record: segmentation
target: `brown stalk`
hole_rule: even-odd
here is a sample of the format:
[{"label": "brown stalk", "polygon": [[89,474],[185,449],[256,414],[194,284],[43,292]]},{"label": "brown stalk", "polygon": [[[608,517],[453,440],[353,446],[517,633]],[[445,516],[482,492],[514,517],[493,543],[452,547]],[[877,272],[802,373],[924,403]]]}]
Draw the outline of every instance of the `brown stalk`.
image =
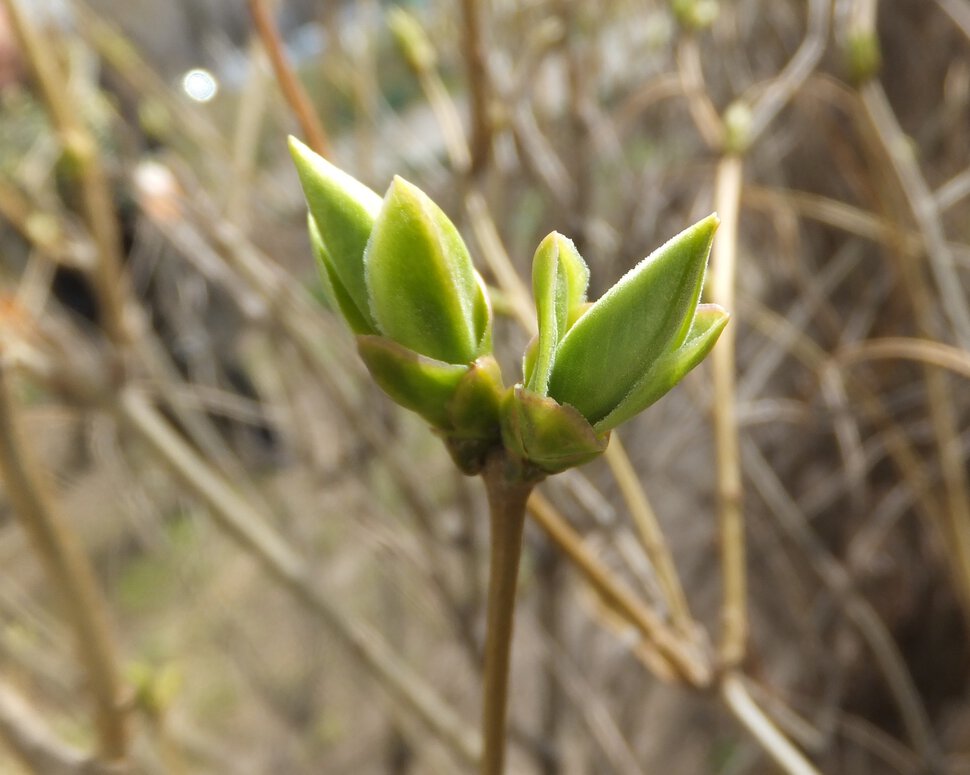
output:
[{"label": "brown stalk", "polygon": [[505,736],[508,706],[508,688],[518,574],[527,501],[536,482],[522,477],[504,453],[497,453],[490,458],[482,475],[488,497],[490,520],[490,552],[482,716],[483,738],[483,753],[480,769],[481,775],[502,775],[505,771]]},{"label": "brown stalk", "polygon": [[327,158],[332,158],[332,147],[328,136],[304,88],[297,78],[285,54],[282,41],[267,5],[267,0],[248,0],[249,10],[257,31],[272,65],[278,83],[285,99],[297,120],[309,146],[319,154]]},{"label": "brown stalk", "polygon": [[0,368],[0,469],[10,503],[44,568],[50,583],[61,602],[64,614],[73,629],[79,658],[87,675],[94,702],[94,714],[100,755],[107,761],[119,761],[125,758],[127,750],[126,718],[123,708],[126,692],[118,674],[118,658],[108,619],[107,607],[98,586],[95,573],[76,536],[56,509],[45,488],[42,475],[35,463],[31,451],[23,444],[15,407],[10,391],[8,366],[4,363]]},{"label": "brown stalk", "polygon": [[820,773],[791,743],[780,731],[777,725],[752,698],[745,684],[743,676],[733,670],[722,676],[720,684],[721,695],[728,708],[759,743],[765,751],[780,768],[789,775],[820,775]]},{"label": "brown stalk", "polygon": [[469,172],[473,176],[480,174],[488,164],[491,154],[492,125],[489,106],[490,94],[490,83],[482,27],[484,9],[480,0],[462,0],[462,9],[464,52],[463,57],[467,67],[471,136],[469,144],[470,156]]},{"label": "brown stalk", "polygon": [[643,638],[654,648],[675,674],[691,686],[702,687],[708,685],[711,679],[711,671],[702,654],[694,652],[661,621],[659,617],[622,584],[610,570],[597,559],[584,543],[581,536],[566,522],[547,499],[536,491],[529,500],[529,512],[535,522],[563,552],[605,602],[638,630]]},{"label": "brown stalk", "polygon": [[[722,560],[723,590],[722,631],[719,651],[722,664],[729,668],[737,666],[744,658],[748,628],[745,536],[742,500],[743,496],[736,400],[735,346],[736,326],[728,325],[711,355],[714,384],[714,427],[717,469],[718,516]],[[721,223],[713,248],[711,277],[708,285],[711,300],[730,310],[735,309],[735,284],[738,216],[742,176],[742,159],[735,155],[726,155],[721,160],[717,170],[716,201]]]},{"label": "brown stalk", "polygon": [[[970,347],[970,306],[956,270],[936,203],[882,87],[875,79],[860,86],[860,97],[868,119],[866,129],[886,158],[898,184],[898,188],[917,224],[923,254],[926,258],[939,293],[939,303],[947,319],[953,337],[964,348]],[[928,408],[942,470],[946,508],[941,515],[939,527],[966,619],[970,627],[970,485],[956,430],[956,412],[952,392],[944,374],[933,366],[923,365],[928,398]],[[919,334],[929,339],[940,339],[933,311],[936,304],[921,266],[902,256],[903,250],[896,250],[901,256],[899,263],[905,278],[904,285],[914,312]],[[865,32],[875,35],[875,9],[865,16]],[[860,2],[857,7],[869,6]]]},{"label": "brown stalk", "polygon": [[109,769],[79,750],[59,739],[22,697],[4,682],[0,684],[0,736],[6,743],[15,756],[28,770],[36,775],[107,775]]}]

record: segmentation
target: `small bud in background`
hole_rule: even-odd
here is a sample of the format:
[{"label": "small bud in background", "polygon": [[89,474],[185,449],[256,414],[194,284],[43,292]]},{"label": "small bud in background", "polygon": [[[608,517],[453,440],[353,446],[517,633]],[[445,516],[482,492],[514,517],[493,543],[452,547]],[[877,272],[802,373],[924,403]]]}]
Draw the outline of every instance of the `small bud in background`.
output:
[{"label": "small bud in background", "polygon": [[403,8],[396,6],[388,10],[386,20],[393,37],[408,65],[415,73],[420,74],[434,69],[438,63],[434,48],[429,40],[425,31],[416,18]]},{"label": "small bud in background", "polygon": [[882,57],[879,41],[874,31],[868,29],[852,30],[846,37],[844,44],[844,53],[849,80],[856,86],[860,86],[878,75],[882,62]]},{"label": "small bud in background", "polygon": [[729,105],[725,111],[723,118],[725,130],[724,145],[724,150],[733,154],[743,154],[749,147],[751,140],[752,115],[750,107],[744,102],[740,100],[736,100]]},{"label": "small bud in background", "polygon": [[679,25],[687,30],[694,31],[705,29],[713,24],[719,13],[719,6],[716,0],[671,0],[671,8]]}]

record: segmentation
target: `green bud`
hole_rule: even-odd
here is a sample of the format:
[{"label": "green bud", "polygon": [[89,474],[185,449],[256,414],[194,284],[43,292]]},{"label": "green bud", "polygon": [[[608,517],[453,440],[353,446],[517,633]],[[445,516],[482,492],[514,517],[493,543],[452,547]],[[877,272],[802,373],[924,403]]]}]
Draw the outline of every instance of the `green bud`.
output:
[{"label": "green bud", "polygon": [[396,6],[388,10],[386,20],[393,37],[408,65],[416,73],[421,74],[433,70],[436,66],[436,56],[435,51],[425,31],[418,20],[403,8]]},{"label": "green bud", "polygon": [[584,417],[573,407],[559,404],[554,400],[518,385],[508,391],[502,407],[502,440],[507,449],[547,473],[557,473],[587,462],[605,451],[608,441],[608,434],[598,434]]},{"label": "green bud", "polygon": [[366,186],[330,163],[292,136],[289,140],[290,150],[302,184],[311,217],[316,229],[311,225],[311,239],[329,285],[342,312],[355,333],[374,334],[377,329],[372,318],[364,274],[363,254],[382,203],[380,197]]},{"label": "green bud", "polygon": [[561,403],[575,406],[594,426],[613,411],[662,355],[681,346],[687,336],[701,292],[709,251],[718,222],[717,215],[711,215],[673,238],[633,268],[583,314],[569,330],[559,346],[549,379],[548,394]]},{"label": "green bud", "polygon": [[558,346],[585,301],[589,277],[589,269],[571,240],[554,231],[541,242],[535,254],[533,264],[533,290],[537,312],[539,332],[533,361],[526,370],[530,373],[525,383],[531,391],[544,395],[547,391],[550,373]]},{"label": "green bud", "polygon": [[680,346],[659,358],[624,399],[607,415],[593,426],[600,433],[607,432],[638,414],[665,394],[673,387],[692,369],[704,359],[713,347],[730,318],[727,312],[716,304],[703,304],[698,306],[694,319],[686,339]]},{"label": "green bud", "polygon": [[706,28],[713,24],[719,13],[719,7],[716,0],[671,0],[671,8],[679,24],[685,29],[694,31]]},{"label": "green bud", "polygon": [[498,438],[499,414],[504,388],[499,364],[492,355],[485,355],[473,362],[449,399],[447,409],[453,437],[483,438]]},{"label": "green bud", "polygon": [[748,149],[751,141],[751,134],[752,116],[751,111],[747,104],[740,100],[736,100],[729,105],[724,114],[725,139],[724,144],[725,148],[729,153],[742,154]]},{"label": "green bud", "polygon": [[448,404],[448,414],[453,430],[445,435],[446,446],[454,461],[461,471],[469,476],[480,473],[485,464],[488,454],[496,445],[500,437],[499,423],[500,409],[504,388],[498,363],[490,354],[473,362],[457,387]]},{"label": "green bud", "polygon": [[156,719],[162,717],[171,707],[180,693],[184,682],[184,675],[177,665],[170,663],[157,667],[141,661],[128,664],[125,669],[126,679],[134,691],[134,700],[139,709]]},{"label": "green bud", "polygon": [[845,42],[845,55],[849,78],[854,85],[862,85],[876,76],[881,68],[882,58],[879,40],[874,31],[870,29],[861,29],[850,32]]},{"label": "green bud", "polygon": [[473,267],[467,248],[454,225],[434,202],[414,185],[396,176],[386,194],[364,254],[364,267],[372,317],[380,333],[408,348],[430,358],[453,364],[468,364],[491,349],[491,315],[483,282]]}]

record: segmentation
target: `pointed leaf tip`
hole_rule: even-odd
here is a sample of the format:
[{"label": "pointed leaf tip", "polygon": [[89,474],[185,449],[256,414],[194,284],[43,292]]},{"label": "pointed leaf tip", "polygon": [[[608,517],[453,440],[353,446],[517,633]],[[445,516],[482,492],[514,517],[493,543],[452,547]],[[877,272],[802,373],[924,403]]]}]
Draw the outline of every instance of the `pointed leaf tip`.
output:
[{"label": "pointed leaf tip", "polygon": [[371,319],[363,270],[363,254],[381,204],[381,198],[365,185],[333,165],[296,138],[290,136],[289,146],[305,195],[309,211],[319,230],[319,238],[329,257],[332,269],[352,302],[371,330],[375,328]]}]

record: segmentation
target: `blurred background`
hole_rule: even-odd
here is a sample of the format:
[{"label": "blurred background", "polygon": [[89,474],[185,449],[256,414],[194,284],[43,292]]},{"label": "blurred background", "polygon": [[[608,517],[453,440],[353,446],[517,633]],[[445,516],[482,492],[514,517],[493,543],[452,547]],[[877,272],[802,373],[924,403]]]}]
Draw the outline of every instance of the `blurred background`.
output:
[{"label": "blurred background", "polygon": [[[459,226],[493,295],[497,349],[509,385],[526,343],[531,253],[553,228],[571,236],[591,267],[593,299],[660,243],[716,208],[723,217],[707,291],[735,315],[714,356],[648,412],[615,432],[611,456],[543,483],[544,504],[581,535],[583,547],[710,671],[705,680],[685,680],[616,606],[605,602],[541,529],[527,525],[513,666],[510,773],[685,775],[799,772],[766,756],[718,677],[723,666],[822,773],[970,773],[970,0],[566,0],[422,2],[303,0],[3,0],[0,6],[0,464],[0,772],[115,773],[106,763],[124,757],[136,773],[449,773],[474,771],[487,554],[487,516],[480,482],[458,475],[438,439],[366,380],[350,336],[321,293],[306,236],[305,206],[284,142],[293,132],[380,193],[397,173],[424,188]],[[748,631],[743,653],[731,649],[740,600]]]}]

